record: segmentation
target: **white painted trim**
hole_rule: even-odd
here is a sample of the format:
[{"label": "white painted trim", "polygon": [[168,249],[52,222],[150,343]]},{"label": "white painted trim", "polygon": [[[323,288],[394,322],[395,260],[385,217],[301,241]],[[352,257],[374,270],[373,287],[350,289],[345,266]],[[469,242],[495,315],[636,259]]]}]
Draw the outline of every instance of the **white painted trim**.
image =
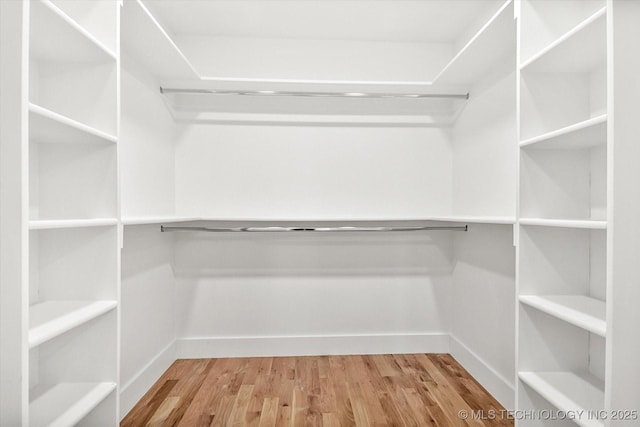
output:
[{"label": "white painted trim", "polygon": [[176,359],[176,341],[174,340],[154,357],[125,384],[120,387],[120,420],[124,417],[170,366]]},{"label": "white painted trim", "polygon": [[515,408],[515,388],[514,384],[499,373],[491,366],[454,336],[450,334],[450,353],[480,384],[506,408],[510,410]]},{"label": "white painted trim", "polygon": [[179,338],[176,343],[176,358],[252,357],[322,355],[386,354],[393,353],[403,354],[412,353],[449,353],[449,335],[445,333],[418,333],[414,334],[382,334],[360,335],[312,336],[269,336],[247,337],[207,337]]}]

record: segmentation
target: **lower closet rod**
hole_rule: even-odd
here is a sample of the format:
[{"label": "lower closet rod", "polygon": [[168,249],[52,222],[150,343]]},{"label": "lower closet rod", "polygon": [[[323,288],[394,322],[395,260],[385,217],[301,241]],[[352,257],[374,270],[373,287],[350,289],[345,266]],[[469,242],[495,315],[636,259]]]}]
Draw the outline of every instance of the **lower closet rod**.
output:
[{"label": "lower closet rod", "polygon": [[468,225],[462,226],[426,226],[404,227],[384,227],[386,226],[372,227],[356,226],[352,227],[348,226],[338,227],[249,227],[225,228],[201,227],[183,226],[161,226],[161,232],[184,231],[219,232],[390,232],[413,231],[468,231]]}]

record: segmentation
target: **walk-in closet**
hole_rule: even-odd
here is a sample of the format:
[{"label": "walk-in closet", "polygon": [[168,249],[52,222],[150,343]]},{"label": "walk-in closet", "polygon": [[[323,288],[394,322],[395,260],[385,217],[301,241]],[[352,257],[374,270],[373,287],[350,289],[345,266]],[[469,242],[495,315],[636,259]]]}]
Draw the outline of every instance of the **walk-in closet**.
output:
[{"label": "walk-in closet", "polygon": [[640,0],[0,0],[0,426],[323,425],[387,425],[565,427],[632,427],[640,425],[640,318],[636,306],[640,298],[640,54]]}]

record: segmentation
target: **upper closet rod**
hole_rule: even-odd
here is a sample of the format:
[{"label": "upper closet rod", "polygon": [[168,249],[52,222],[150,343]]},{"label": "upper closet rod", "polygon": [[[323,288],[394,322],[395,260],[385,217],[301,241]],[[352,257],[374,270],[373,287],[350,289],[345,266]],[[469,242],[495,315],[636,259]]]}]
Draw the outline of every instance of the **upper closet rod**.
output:
[{"label": "upper closet rod", "polygon": [[438,98],[461,99],[469,99],[469,93],[459,94],[436,93],[430,94],[411,94],[389,93],[342,92],[315,92],[293,91],[275,91],[269,90],[249,91],[227,90],[199,89],[177,88],[168,88],[160,87],[160,92],[164,94],[173,93],[205,94],[226,95],[263,96],[286,96],[309,97],[338,97],[361,98]]},{"label": "upper closet rod", "polygon": [[161,226],[161,232],[182,231],[222,232],[389,232],[412,231],[439,231],[443,230],[456,231],[468,231],[468,225],[462,226],[427,226],[403,227],[381,226],[375,227],[357,226],[327,227],[308,227],[304,226],[288,227],[243,227],[231,228],[179,226]]}]

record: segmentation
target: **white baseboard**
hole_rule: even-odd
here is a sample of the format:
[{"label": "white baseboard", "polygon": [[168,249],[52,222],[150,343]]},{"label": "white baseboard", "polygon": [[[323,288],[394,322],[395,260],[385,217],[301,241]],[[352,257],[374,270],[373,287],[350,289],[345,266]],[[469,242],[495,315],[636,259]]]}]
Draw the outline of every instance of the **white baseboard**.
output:
[{"label": "white baseboard", "polygon": [[513,384],[483,360],[475,353],[454,336],[450,334],[450,353],[478,382],[502,404],[507,409],[511,410],[515,408],[515,389]]},{"label": "white baseboard", "polygon": [[449,333],[425,333],[423,334],[390,334],[368,335],[312,336],[239,337],[223,337],[181,338],[176,341],[176,358],[240,357],[281,356],[370,354],[407,353],[449,353]]},{"label": "white baseboard", "polygon": [[169,367],[176,359],[176,342],[174,340],[162,350],[141,369],[134,377],[121,387],[120,394],[120,420],[124,417]]}]

